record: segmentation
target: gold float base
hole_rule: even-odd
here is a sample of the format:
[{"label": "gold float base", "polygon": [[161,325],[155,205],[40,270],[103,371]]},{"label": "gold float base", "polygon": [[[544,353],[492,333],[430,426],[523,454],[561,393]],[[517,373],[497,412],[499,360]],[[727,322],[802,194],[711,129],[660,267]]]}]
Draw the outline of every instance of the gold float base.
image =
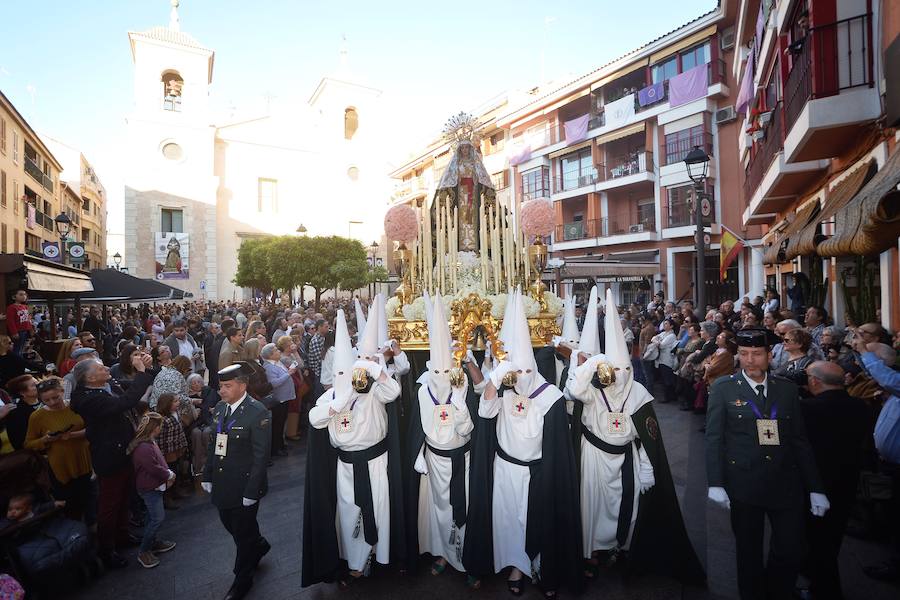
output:
[{"label": "gold float base", "polygon": [[[429,350],[427,322],[423,321],[410,321],[400,318],[390,318],[388,321],[389,337],[397,341],[403,350]],[[527,319],[533,347],[537,348],[549,345],[553,337],[560,335],[560,329],[553,314],[541,314],[536,317]],[[480,344],[481,339],[470,339],[470,343]],[[458,327],[450,323],[451,332],[457,331]]]}]

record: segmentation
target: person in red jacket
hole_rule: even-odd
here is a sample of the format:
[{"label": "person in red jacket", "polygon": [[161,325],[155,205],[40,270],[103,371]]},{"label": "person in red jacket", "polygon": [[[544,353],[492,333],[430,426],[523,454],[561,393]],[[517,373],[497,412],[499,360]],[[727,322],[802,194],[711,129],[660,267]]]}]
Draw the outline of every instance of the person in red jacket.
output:
[{"label": "person in red jacket", "polygon": [[175,475],[168,467],[163,455],[156,442],[161,429],[163,418],[159,413],[149,412],[143,416],[134,438],[129,444],[127,452],[131,454],[135,476],[135,486],[147,509],[148,517],[138,555],[138,561],[144,568],[152,568],[160,564],[156,554],[170,551],[176,546],[175,542],[157,539],[156,534],[165,517],[163,502],[163,492],[175,482]]},{"label": "person in red jacket", "polygon": [[6,317],[7,331],[14,343],[13,352],[17,355],[21,356],[25,345],[28,339],[34,335],[34,328],[28,308],[26,304],[27,300],[27,292],[23,289],[18,289],[14,296],[14,302],[7,306]]}]

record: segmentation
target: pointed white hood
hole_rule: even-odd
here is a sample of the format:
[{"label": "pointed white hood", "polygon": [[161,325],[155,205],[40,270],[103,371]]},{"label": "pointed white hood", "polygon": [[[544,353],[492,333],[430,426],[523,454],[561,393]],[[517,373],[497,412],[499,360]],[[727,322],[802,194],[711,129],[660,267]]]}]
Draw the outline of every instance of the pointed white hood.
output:
[{"label": "pointed white hood", "polygon": [[431,322],[433,310],[433,304],[432,299],[428,291],[424,289],[423,294],[423,299],[425,308],[425,312],[426,322],[430,331],[431,326]]},{"label": "pointed white hood", "polygon": [[591,291],[589,301],[586,310],[584,324],[579,345],[579,351],[592,356],[600,353],[601,349],[599,337],[598,314],[598,290],[595,285]]},{"label": "pointed white hood", "polygon": [[384,313],[383,298],[380,294],[376,296],[370,309],[369,316],[364,334],[359,338],[358,345],[358,350],[360,359],[372,361],[377,361],[377,357],[379,345],[379,330],[381,317]]},{"label": "pointed white hood", "polygon": [[575,313],[575,299],[573,295],[566,299],[564,306],[564,316],[562,328],[561,338],[560,342],[568,346],[573,349],[577,348],[582,334],[578,330]]},{"label": "pointed white hood", "polygon": [[616,380],[612,388],[620,394],[622,399],[627,398],[632,386],[633,378],[631,358],[629,354],[617,308],[613,298],[611,289],[607,289],[606,295],[605,332],[605,355],[615,369]]},{"label": "pointed white hood", "polygon": [[[377,343],[379,348],[386,346],[389,339],[387,316],[385,306],[385,297],[381,294],[376,294],[376,300],[380,300],[377,305],[378,307],[377,313],[378,325],[377,329],[378,333]],[[370,309],[370,315],[369,320],[373,320],[372,314]]]},{"label": "pointed white hood", "polygon": [[515,309],[516,298],[520,291],[519,285],[514,291],[510,289],[508,292],[506,305],[504,313],[504,318],[499,332],[496,338],[503,343],[504,349],[508,351],[510,343],[510,338],[512,327],[512,321],[511,317]]},{"label": "pointed white hood", "polygon": [[450,370],[455,366],[450,349],[450,334],[448,322],[444,314],[443,303],[439,292],[435,297],[431,322],[429,326],[429,343],[430,357],[427,364],[428,384],[431,390],[441,402],[451,389],[450,376]]},{"label": "pointed white hood", "polygon": [[336,398],[346,400],[353,391],[351,383],[353,366],[356,358],[351,342],[343,309],[338,309],[336,317],[336,324],[334,350],[334,378],[333,387]]},{"label": "pointed white hood", "polygon": [[367,323],[365,314],[363,310],[360,302],[358,298],[354,298],[355,307],[355,311],[357,327],[357,340],[362,339]]},{"label": "pointed white hood", "polygon": [[546,382],[538,371],[533,348],[522,295],[517,292],[515,296],[514,309],[510,323],[510,340],[506,348],[508,353],[507,359],[521,372],[517,374],[516,392],[522,395],[529,395],[539,386]]}]

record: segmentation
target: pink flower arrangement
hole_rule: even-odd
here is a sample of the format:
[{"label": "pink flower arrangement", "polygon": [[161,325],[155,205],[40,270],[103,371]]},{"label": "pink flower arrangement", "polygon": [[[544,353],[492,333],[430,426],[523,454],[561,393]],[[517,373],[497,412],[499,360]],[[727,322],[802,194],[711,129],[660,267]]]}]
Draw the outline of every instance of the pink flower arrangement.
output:
[{"label": "pink flower arrangement", "polygon": [[415,210],[407,204],[398,204],[389,209],[384,218],[384,229],[386,234],[389,239],[403,243],[410,243],[416,240],[418,233],[418,218]]},{"label": "pink flower arrangement", "polygon": [[554,221],[554,210],[550,201],[544,200],[531,200],[524,203],[521,210],[521,225],[524,233],[529,236],[547,236],[552,232]]}]

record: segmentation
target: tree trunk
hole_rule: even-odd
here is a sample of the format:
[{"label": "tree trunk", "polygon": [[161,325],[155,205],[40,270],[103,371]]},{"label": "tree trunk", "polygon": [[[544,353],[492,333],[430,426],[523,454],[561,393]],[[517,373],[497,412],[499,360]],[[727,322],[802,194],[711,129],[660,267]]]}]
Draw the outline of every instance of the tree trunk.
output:
[{"label": "tree trunk", "polygon": [[320,288],[316,287],[314,290],[315,294],[314,298],[315,308],[316,311],[319,311],[320,307],[321,299],[321,294],[322,290]]}]

